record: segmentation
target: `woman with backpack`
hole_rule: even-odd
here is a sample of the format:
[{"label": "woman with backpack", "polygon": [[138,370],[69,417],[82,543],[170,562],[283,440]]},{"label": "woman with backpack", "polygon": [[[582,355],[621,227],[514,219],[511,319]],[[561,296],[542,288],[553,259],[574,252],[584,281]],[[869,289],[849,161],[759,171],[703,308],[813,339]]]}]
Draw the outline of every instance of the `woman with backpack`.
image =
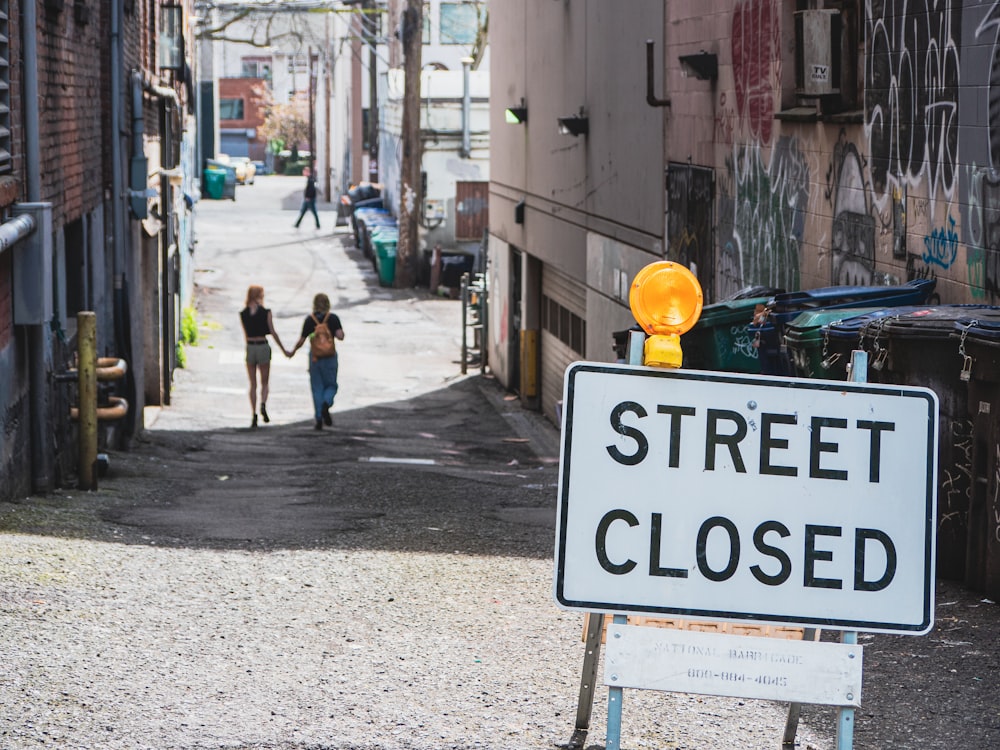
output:
[{"label": "woman with backpack", "polygon": [[314,429],[321,431],[324,425],[333,425],[329,410],[333,404],[338,388],[338,359],[335,340],[344,340],[345,335],[339,317],[330,311],[330,300],[326,294],[320,293],[313,298],[313,313],[304,319],[300,338],[288,354],[291,358],[308,339],[310,352],[309,369],[315,421]]}]

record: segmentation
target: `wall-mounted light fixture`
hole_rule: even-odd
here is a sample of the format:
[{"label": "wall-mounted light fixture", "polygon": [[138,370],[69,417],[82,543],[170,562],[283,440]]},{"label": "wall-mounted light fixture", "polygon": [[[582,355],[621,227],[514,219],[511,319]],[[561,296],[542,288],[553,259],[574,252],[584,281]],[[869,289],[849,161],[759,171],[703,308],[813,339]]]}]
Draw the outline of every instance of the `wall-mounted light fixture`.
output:
[{"label": "wall-mounted light fixture", "polygon": [[558,118],[559,133],[565,135],[570,135],[574,136],[587,135],[589,131],[589,119],[584,113],[582,107],[579,114],[566,117]]},{"label": "wall-mounted light fixture", "polygon": [[523,124],[527,122],[528,110],[524,98],[522,97],[519,106],[508,107],[505,111],[505,122],[511,124]]},{"label": "wall-mounted light fixture", "polygon": [[514,206],[514,219],[516,224],[524,224],[526,202],[523,198]]},{"label": "wall-mounted light fixture", "polygon": [[706,80],[713,81],[717,79],[718,75],[718,66],[716,54],[703,51],[695,54],[679,56],[682,71],[686,76],[693,77],[699,80]]},{"label": "wall-mounted light fixture", "polygon": [[181,71],[184,67],[184,28],[183,19],[184,9],[182,5],[175,3],[167,3],[160,6],[159,62],[160,68]]}]

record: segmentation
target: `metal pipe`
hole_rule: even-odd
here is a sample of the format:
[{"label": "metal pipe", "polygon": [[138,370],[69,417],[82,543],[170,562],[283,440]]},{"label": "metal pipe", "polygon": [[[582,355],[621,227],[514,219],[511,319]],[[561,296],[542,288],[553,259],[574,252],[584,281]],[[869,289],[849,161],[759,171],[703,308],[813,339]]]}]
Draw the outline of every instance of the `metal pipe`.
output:
[{"label": "metal pipe", "polygon": [[97,456],[97,388],[96,369],[97,355],[96,332],[96,313],[88,311],[80,311],[77,316],[77,329],[79,368],[78,388],[79,410],[79,488],[85,490],[96,489],[95,465]]},{"label": "metal pipe", "polygon": [[462,126],[462,139],[461,156],[468,159],[471,155],[471,101],[470,72],[473,59],[469,57],[462,58],[463,74]]},{"label": "metal pipe", "polygon": [[27,214],[23,214],[0,224],[0,254],[11,248],[17,243],[30,235],[36,228],[36,222],[33,216]]},{"label": "metal pipe", "polygon": [[[104,407],[98,406],[96,409],[96,415],[98,422],[103,421],[115,420],[123,418],[128,414],[129,410],[128,402],[124,397],[109,396],[108,400],[111,405]],[[80,410],[76,407],[71,407],[70,412],[70,416],[73,421],[77,421],[79,418]]]},{"label": "metal pipe", "polygon": [[654,40],[646,40],[646,100],[649,105],[655,107],[667,107],[671,106],[671,100],[668,98],[658,98],[654,92]]},{"label": "metal pipe", "polygon": [[[29,406],[32,484],[33,491],[43,494],[53,487],[53,457],[46,438],[48,432],[49,406],[47,373],[48,343],[45,324],[27,326],[28,363],[29,369]],[[25,196],[28,202],[41,202],[41,190],[38,58],[37,44],[38,24],[38,5],[34,1],[21,4],[20,10],[22,14],[23,130],[25,145]]]}]

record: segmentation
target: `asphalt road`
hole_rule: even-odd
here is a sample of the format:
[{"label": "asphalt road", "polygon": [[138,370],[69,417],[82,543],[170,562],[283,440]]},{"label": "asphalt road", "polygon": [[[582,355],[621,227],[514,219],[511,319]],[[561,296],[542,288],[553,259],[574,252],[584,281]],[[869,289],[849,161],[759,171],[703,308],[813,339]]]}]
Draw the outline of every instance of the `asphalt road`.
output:
[{"label": "asphalt road", "polygon": [[[261,176],[253,186],[239,186],[236,201],[201,201],[197,207],[196,294],[200,339],[187,350],[187,367],[177,372],[170,407],[146,410],[146,431],[132,451],[111,453],[111,471],[95,494],[65,490],[0,508],[0,747],[244,749],[549,748],[568,741],[574,726],[583,655],[581,614],[556,609],[551,592],[559,440],[555,427],[518,407],[487,374],[460,374],[460,303],[422,291],[380,288],[370,263],[335,226],[332,207],[320,205],[322,229],[294,228],[303,179]],[[952,584],[939,585],[936,629],[926,637],[862,636],[867,670],[854,747],[864,749],[994,748],[1000,740],[997,606]],[[314,293],[326,291],[345,328],[332,428],[314,431],[304,349],[291,361],[276,351],[268,409],[272,422],[252,431],[238,315],[249,284],[261,284],[283,343],[294,344]],[[626,691],[622,746],[708,750],[778,748],[788,706],[763,701]],[[836,718],[831,710],[806,705],[799,731],[800,750],[833,748]],[[603,746],[607,691],[598,686],[588,746]]]}]

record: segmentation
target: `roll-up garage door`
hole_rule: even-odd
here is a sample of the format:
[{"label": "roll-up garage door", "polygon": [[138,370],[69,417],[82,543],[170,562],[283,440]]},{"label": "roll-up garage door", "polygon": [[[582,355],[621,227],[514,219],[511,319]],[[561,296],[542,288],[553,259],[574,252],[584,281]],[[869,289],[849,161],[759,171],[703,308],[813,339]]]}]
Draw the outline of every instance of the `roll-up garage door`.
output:
[{"label": "roll-up garage door", "polygon": [[543,266],[542,284],[540,352],[541,370],[541,404],[543,413],[558,424],[557,404],[563,398],[563,379],[566,368],[574,361],[586,358],[585,344],[586,338],[586,286],[581,282],[573,279],[549,266]]}]

